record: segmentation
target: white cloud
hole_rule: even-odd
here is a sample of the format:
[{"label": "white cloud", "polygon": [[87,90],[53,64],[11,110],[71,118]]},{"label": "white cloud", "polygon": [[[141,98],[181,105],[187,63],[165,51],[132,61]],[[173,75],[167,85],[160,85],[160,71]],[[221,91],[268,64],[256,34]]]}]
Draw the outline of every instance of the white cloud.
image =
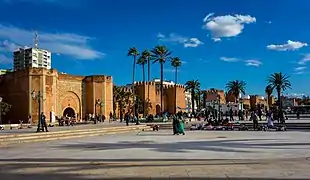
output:
[{"label": "white cloud", "polygon": [[258,60],[247,60],[245,61],[246,65],[245,63],[246,66],[251,66],[258,67],[263,64],[262,63],[262,62]]},{"label": "white cloud", "polygon": [[186,37],[173,33],[171,33],[167,36],[161,33],[158,33],[157,37],[160,41],[174,43],[182,44],[185,48],[190,47],[197,47],[203,44],[198,38],[190,38]]},{"label": "white cloud", "polygon": [[298,71],[302,71],[306,69],[306,67],[302,66],[301,67],[297,67],[293,70]]},{"label": "white cloud", "polygon": [[[53,53],[58,54],[70,56],[77,59],[96,59],[101,58],[105,56],[105,54],[94,49],[87,44],[93,39],[89,37],[71,33],[55,33],[39,32],[39,47],[49,50]],[[2,38],[0,49],[10,51],[14,50],[16,47],[25,46],[29,46],[33,43],[34,32],[29,30],[20,28],[13,26],[8,26],[0,24],[0,42]]]},{"label": "white cloud", "polygon": [[232,15],[228,15],[212,17],[215,14],[211,13],[210,12],[203,20],[205,24],[203,28],[207,30],[211,33],[213,41],[218,41],[222,38],[233,37],[238,35],[242,33],[245,24],[250,24],[256,22],[256,18],[249,15],[237,15],[239,14]]},{"label": "white cloud", "polygon": [[304,57],[299,61],[298,62],[299,65],[303,65],[310,61],[310,54],[305,54],[303,55]]},{"label": "white cloud", "polygon": [[273,44],[267,46],[267,49],[271,50],[280,51],[291,51],[300,49],[300,48],[308,46],[308,44],[307,43],[303,43],[298,41],[294,41],[288,40],[286,44],[281,44],[277,45]]},{"label": "white cloud", "polygon": [[220,57],[220,60],[227,62],[236,62],[240,60],[238,58],[228,57]]}]

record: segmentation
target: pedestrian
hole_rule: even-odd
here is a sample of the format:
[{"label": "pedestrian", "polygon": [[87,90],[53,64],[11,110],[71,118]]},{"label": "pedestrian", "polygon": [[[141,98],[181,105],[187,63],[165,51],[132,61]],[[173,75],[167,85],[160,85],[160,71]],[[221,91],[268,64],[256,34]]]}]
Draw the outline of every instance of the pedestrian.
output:
[{"label": "pedestrian", "polygon": [[47,128],[46,117],[44,114],[44,112],[41,112],[41,117],[40,117],[42,128],[43,133],[45,128],[46,133],[47,132],[49,132]]}]

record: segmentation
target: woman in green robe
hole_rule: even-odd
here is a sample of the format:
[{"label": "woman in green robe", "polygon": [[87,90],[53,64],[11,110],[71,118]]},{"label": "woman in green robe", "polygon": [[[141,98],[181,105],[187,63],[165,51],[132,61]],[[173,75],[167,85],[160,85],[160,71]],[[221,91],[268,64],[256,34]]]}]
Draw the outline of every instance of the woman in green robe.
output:
[{"label": "woman in green robe", "polygon": [[185,135],[184,124],[184,120],[182,119],[182,115],[179,115],[178,118],[178,133],[181,134]]},{"label": "woman in green robe", "polygon": [[179,129],[178,125],[179,127],[179,122],[177,117],[175,114],[173,117],[173,125],[172,123],[173,127],[173,135],[179,134]]}]

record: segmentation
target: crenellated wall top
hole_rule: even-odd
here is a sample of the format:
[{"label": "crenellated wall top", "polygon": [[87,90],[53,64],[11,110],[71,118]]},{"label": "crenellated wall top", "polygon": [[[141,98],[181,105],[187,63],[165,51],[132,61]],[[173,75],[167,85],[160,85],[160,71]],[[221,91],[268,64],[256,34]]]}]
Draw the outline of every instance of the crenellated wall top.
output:
[{"label": "crenellated wall top", "polygon": [[[135,81],[135,86],[147,85],[156,86],[156,85],[159,86],[160,84],[150,81],[152,82],[149,82],[137,81],[136,83]],[[176,86],[178,88],[180,88],[185,89],[186,87],[185,85],[179,84],[173,85],[175,84],[165,84],[163,85],[164,89],[174,88]]]},{"label": "crenellated wall top", "polygon": [[83,79],[83,81],[90,82],[95,82],[99,83],[104,82],[113,82],[113,80],[112,76],[98,75],[93,75],[89,76],[85,76]]}]

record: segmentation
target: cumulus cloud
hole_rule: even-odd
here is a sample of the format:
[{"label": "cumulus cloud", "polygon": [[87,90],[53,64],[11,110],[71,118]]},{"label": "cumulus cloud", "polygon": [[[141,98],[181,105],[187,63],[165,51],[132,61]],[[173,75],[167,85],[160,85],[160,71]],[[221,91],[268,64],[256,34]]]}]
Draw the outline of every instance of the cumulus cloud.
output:
[{"label": "cumulus cloud", "polygon": [[185,48],[190,47],[197,47],[203,44],[198,38],[190,38],[186,37],[173,33],[171,33],[167,36],[161,33],[158,33],[157,37],[160,41],[173,43],[182,44]]},{"label": "cumulus cloud", "polygon": [[220,60],[227,62],[236,62],[240,60],[238,58],[230,57],[220,57]]},{"label": "cumulus cloud", "polygon": [[299,61],[298,62],[299,65],[303,65],[310,61],[310,54],[304,54],[302,59]]},{"label": "cumulus cloud", "polygon": [[281,44],[275,45],[277,44],[272,44],[267,46],[267,49],[271,50],[280,51],[292,51],[300,49],[300,48],[308,46],[308,44],[306,43],[301,42],[297,41],[294,41],[288,40],[286,44]]},{"label": "cumulus cloud", "polygon": [[251,66],[258,67],[262,65],[262,62],[258,60],[246,60],[245,63],[246,66]]},{"label": "cumulus cloud", "polygon": [[240,14],[231,15],[217,16],[213,17],[215,13],[209,13],[203,20],[205,24],[203,25],[203,29],[205,29],[210,32],[213,40],[216,41],[220,41],[221,39],[222,38],[233,37],[238,35],[241,34],[244,28],[245,24],[249,24],[254,23],[256,22],[256,18],[249,15],[238,15]]},{"label": "cumulus cloud", "polygon": [[[69,56],[78,59],[96,59],[101,58],[105,56],[105,54],[92,48],[89,43],[93,38],[72,33],[59,33],[39,32],[39,47],[49,50],[53,53],[63,55]],[[34,35],[33,31],[13,26],[9,26],[0,24],[0,51],[8,51],[12,52],[15,49],[19,47],[28,46],[32,45]]]}]

